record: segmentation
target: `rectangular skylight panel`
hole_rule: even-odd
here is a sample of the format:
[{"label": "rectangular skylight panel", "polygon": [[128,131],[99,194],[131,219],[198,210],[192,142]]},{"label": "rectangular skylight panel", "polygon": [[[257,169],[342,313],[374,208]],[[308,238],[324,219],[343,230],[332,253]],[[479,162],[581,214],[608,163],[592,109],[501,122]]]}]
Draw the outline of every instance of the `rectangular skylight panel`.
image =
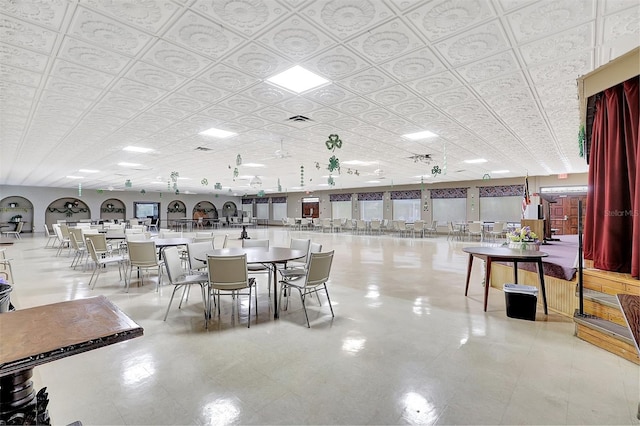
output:
[{"label": "rectangular skylight panel", "polygon": [[309,90],[329,83],[329,81],[320,76],[309,71],[299,66],[295,66],[266,80],[269,82],[276,85],[299,94]]},{"label": "rectangular skylight panel", "polygon": [[236,134],[236,133],[215,128],[211,128],[199,133],[200,135],[213,137],[222,139],[237,135]]}]

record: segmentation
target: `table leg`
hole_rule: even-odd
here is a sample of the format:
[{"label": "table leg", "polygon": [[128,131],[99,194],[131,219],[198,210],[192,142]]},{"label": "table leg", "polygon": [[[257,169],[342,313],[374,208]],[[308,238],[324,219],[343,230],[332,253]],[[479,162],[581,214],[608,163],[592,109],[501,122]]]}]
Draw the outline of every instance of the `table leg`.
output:
[{"label": "table leg", "polygon": [[517,284],[518,284],[518,263],[515,259],[513,262],[514,266],[513,267],[514,279],[514,283]]},{"label": "table leg", "polygon": [[545,287],[544,278],[543,264],[541,259],[537,260],[538,266],[538,271],[540,284],[543,297],[543,303],[544,311],[545,315],[548,315],[547,301],[546,296],[546,291]]},{"label": "table leg", "polygon": [[471,272],[472,268],[473,260],[473,255],[471,254],[469,254],[469,258],[468,265],[466,283],[465,292],[465,296],[467,296],[468,292],[469,285]]},{"label": "table leg", "polygon": [[486,264],[485,279],[484,300],[484,309],[485,313],[487,311],[488,295],[490,285],[491,267],[491,257],[487,255]]},{"label": "table leg", "polygon": [[273,296],[274,304],[273,302],[274,308],[274,319],[278,319],[279,318],[278,309],[278,302],[277,285],[278,281],[277,280],[277,267],[276,263],[272,263],[273,275]]}]

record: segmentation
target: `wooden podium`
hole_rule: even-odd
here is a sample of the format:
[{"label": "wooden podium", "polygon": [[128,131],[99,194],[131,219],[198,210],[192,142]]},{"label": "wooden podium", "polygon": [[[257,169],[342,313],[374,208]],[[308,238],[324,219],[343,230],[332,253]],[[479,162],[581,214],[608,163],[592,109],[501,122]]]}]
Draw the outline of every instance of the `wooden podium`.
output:
[{"label": "wooden podium", "polygon": [[540,219],[521,219],[521,227],[529,226],[532,232],[536,234],[538,238],[542,243],[545,236],[544,220]]},{"label": "wooden podium", "polygon": [[0,313],[0,424],[15,424],[18,419],[27,420],[26,424],[49,424],[47,410],[48,400],[45,387],[36,396],[31,379],[33,367],[59,359],[138,337],[143,335],[144,330],[102,295],[85,299],[80,299],[9,312]]}]

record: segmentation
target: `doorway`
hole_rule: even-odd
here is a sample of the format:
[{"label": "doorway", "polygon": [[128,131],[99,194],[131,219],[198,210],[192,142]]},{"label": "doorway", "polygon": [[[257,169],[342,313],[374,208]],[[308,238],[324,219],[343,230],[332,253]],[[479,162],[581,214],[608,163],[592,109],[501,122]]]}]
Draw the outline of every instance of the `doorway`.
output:
[{"label": "doorway", "polygon": [[582,199],[582,223],[584,223],[586,208],[586,195],[560,195],[554,196],[555,202],[550,204],[550,222],[551,228],[556,235],[574,235],[578,234],[578,202]]},{"label": "doorway", "polygon": [[315,197],[308,197],[302,199],[302,217],[307,218],[319,218],[319,198]]}]

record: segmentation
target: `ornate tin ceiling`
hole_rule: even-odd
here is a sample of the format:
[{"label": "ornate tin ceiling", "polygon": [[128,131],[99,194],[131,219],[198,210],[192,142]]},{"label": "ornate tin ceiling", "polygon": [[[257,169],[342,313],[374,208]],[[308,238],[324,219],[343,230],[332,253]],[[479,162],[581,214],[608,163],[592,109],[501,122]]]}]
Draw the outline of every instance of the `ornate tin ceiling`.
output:
[{"label": "ornate tin ceiling", "polygon": [[[259,175],[264,191],[276,191],[279,179],[284,191],[300,190],[301,166],[305,167],[303,190],[323,189],[328,185],[327,163],[333,154],[344,164],[341,175],[332,174],[337,188],[414,183],[429,175],[432,165],[446,166],[446,172],[424,182],[478,179],[494,170],[509,170],[508,176],[586,172],[586,162],[578,156],[577,138],[579,122],[576,78],[639,45],[640,7],[637,0],[435,0],[431,1],[397,0],[16,0],[2,2],[0,21],[0,184],[70,187],[122,189],[129,178],[135,190],[166,191],[171,172],[178,171],[180,191],[214,192],[214,182],[222,183],[222,192],[257,193],[248,180]],[[330,80],[332,84],[298,95],[264,82],[268,78],[297,64]],[[197,134],[211,127],[238,133],[229,139],[213,139]],[[400,135],[429,129],[439,137],[411,142]],[[332,153],[324,144],[330,134],[338,134],[344,145]],[[130,145],[155,149],[152,153],[132,153],[121,150]],[[431,164],[411,160],[416,153],[430,153]],[[244,158],[234,181],[233,171],[238,153]],[[489,161],[479,164],[463,163],[479,157]],[[120,162],[138,163],[133,169],[116,165]],[[288,156],[276,155],[283,145]],[[310,120],[289,120],[300,115]],[[347,167],[360,173],[345,173]],[[99,170],[89,174],[79,169]]]}]

